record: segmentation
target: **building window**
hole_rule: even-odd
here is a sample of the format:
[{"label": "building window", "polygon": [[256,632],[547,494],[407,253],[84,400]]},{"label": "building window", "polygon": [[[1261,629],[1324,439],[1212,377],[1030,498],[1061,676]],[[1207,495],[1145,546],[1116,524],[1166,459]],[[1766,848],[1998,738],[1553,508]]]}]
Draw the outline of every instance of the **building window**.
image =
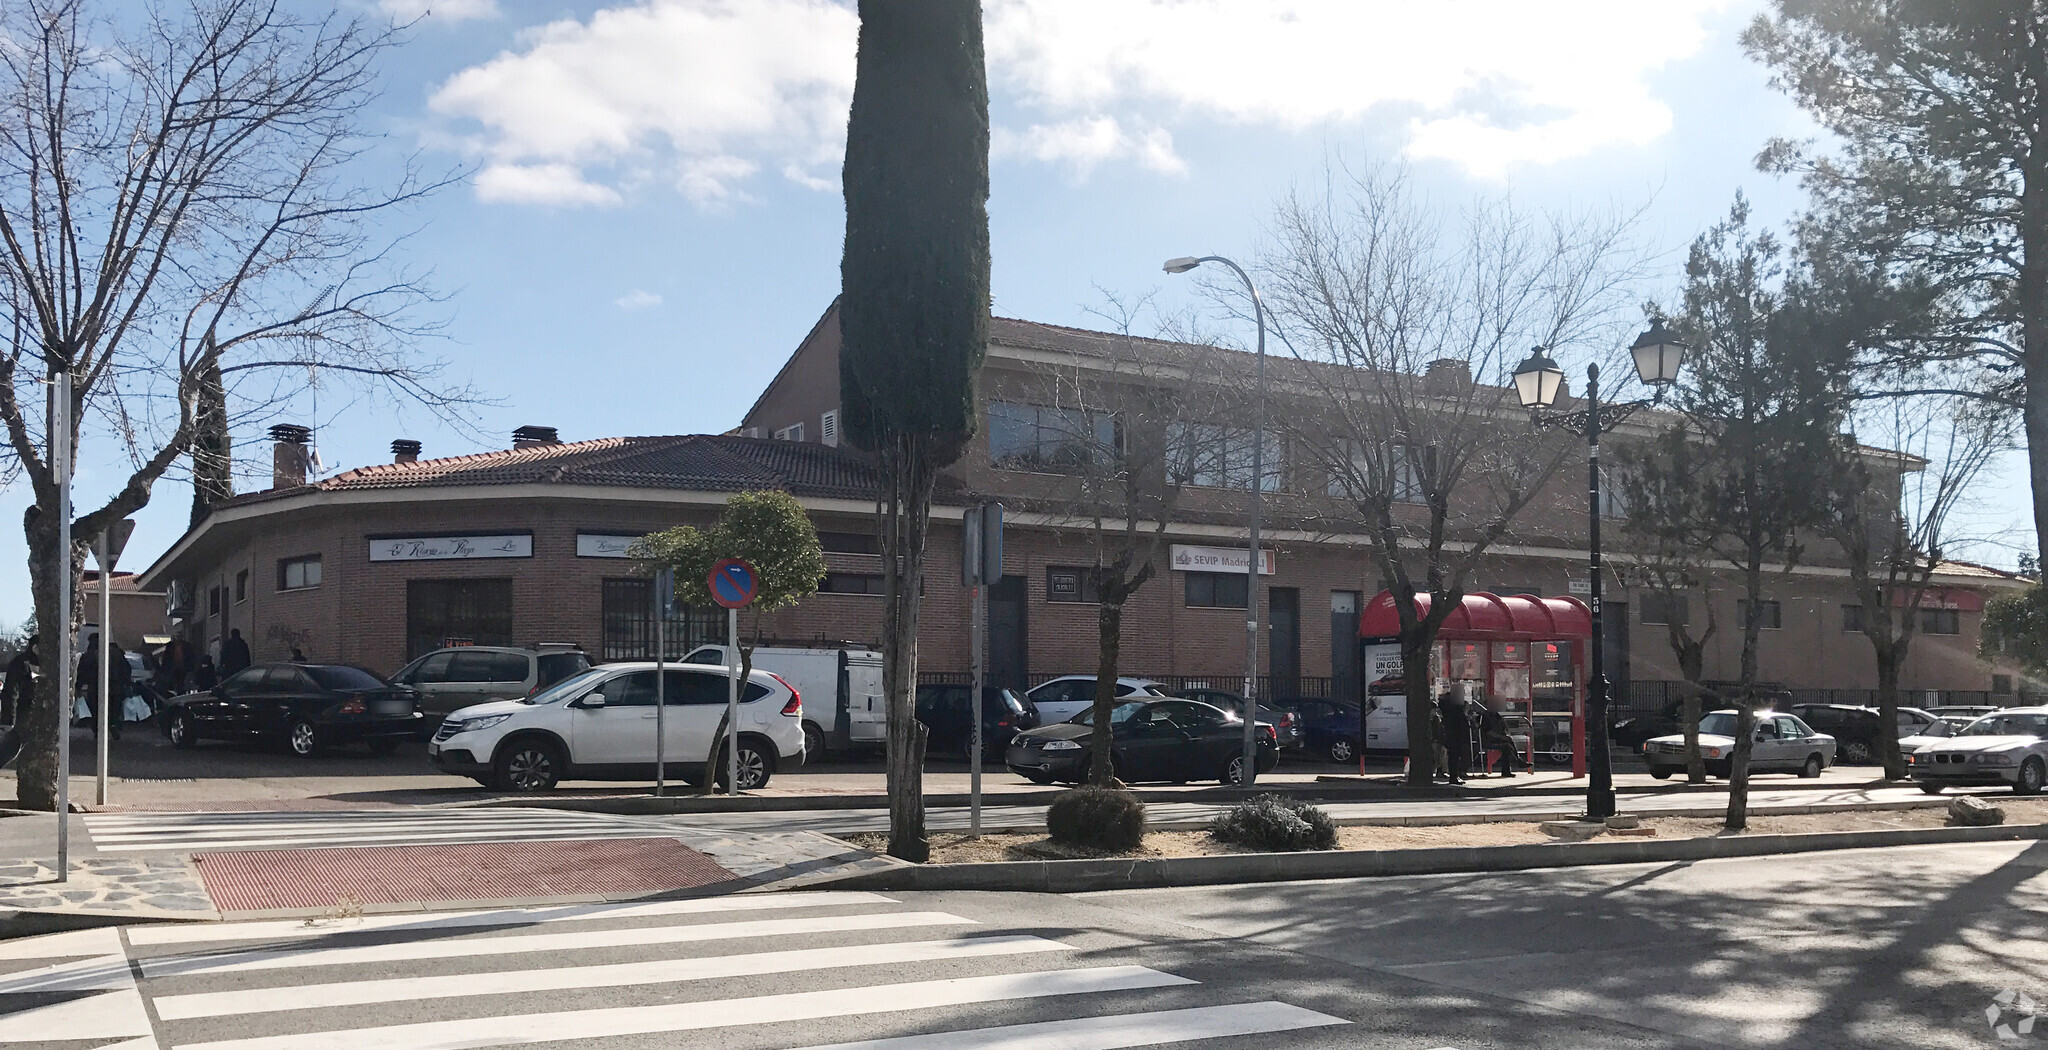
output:
[{"label": "building window", "polygon": [[222,600],[223,588],[216,586],[209,588],[208,597],[208,612],[210,616],[219,616],[222,610]]},{"label": "building window", "polygon": [[1245,608],[1247,603],[1247,575],[1240,573],[1227,573],[1186,572],[1184,584],[1185,606],[1192,608],[1214,607],[1219,608]]},{"label": "building window", "polygon": [[2011,695],[2013,691],[2013,680],[2011,675],[1995,674],[1992,678],[1992,685],[1991,692],[1996,695]]},{"label": "building window", "polygon": [[1845,604],[1840,607],[1841,613],[1841,628],[1844,633],[1861,633],[1866,629],[1865,608],[1859,604]]},{"label": "building window", "polygon": [[1626,485],[1633,481],[1635,474],[1620,467],[1601,467],[1600,512],[1603,517],[1617,519],[1627,517],[1629,510]]},{"label": "building window", "polygon": [[992,401],[988,405],[990,460],[996,466],[1010,469],[1054,473],[1078,473],[1093,466],[1113,463],[1120,452],[1116,422],[1111,414]]},{"label": "building window", "polygon": [[[601,585],[601,661],[654,659],[655,622],[652,581],[646,578],[605,579]],[[664,624],[665,656],[674,660],[699,645],[724,640],[724,610],[716,607],[683,606],[672,615]]]},{"label": "building window", "polygon": [[840,594],[860,594],[880,596],[884,594],[885,581],[881,574],[871,574],[828,572],[822,580],[818,589],[819,593]]},{"label": "building window", "polygon": [[313,555],[281,560],[278,564],[278,591],[318,587],[322,578],[322,565],[321,556]]},{"label": "building window", "polygon": [[1920,612],[1920,633],[1927,635],[1960,635],[1960,622],[1959,611],[1952,609],[1922,608]]},{"label": "building window", "polygon": [[829,553],[864,555],[876,555],[880,554],[878,538],[872,533],[839,532],[819,531],[818,536],[822,550]]},{"label": "building window", "polygon": [[[1756,603],[1755,610],[1757,625],[1762,629],[1781,629],[1781,612],[1780,603],[1775,600],[1763,600]],[[1737,600],[1738,624],[1746,629],[1751,623],[1751,604],[1746,600]]]},{"label": "building window", "polygon": [[241,603],[247,601],[249,571],[245,569],[237,573],[234,590],[236,603]]},{"label": "building window", "polygon": [[[1392,473],[1390,499],[1395,502],[1427,503],[1426,489],[1420,465],[1428,462],[1429,451],[1406,445],[1389,447],[1386,466]],[[1364,484],[1371,484],[1379,468],[1362,454],[1354,450],[1351,454],[1349,471],[1334,473],[1326,489],[1329,495],[1356,500],[1370,498],[1372,493],[1355,491],[1353,478]]]},{"label": "building window", "polygon": [[1051,603],[1075,603],[1094,604],[1100,601],[1094,582],[1092,570],[1080,567],[1048,566],[1047,571],[1047,601]]},{"label": "building window", "polygon": [[774,430],[774,438],[778,440],[798,442],[803,442],[805,435],[805,428],[804,423],[799,422]]},{"label": "building window", "polygon": [[450,645],[513,646],[513,587],[511,578],[478,579],[416,579],[407,581],[407,659]]},{"label": "building window", "polygon": [[[1179,423],[1168,426],[1166,451],[1168,483],[1223,488],[1250,489],[1255,432],[1253,428],[1193,423]],[[1279,491],[1284,468],[1284,445],[1277,433],[1267,429],[1263,435],[1263,449],[1260,467],[1262,491]]]},{"label": "building window", "polygon": [[1672,595],[1651,592],[1642,594],[1638,604],[1642,623],[1651,625],[1690,624],[1688,596]]}]

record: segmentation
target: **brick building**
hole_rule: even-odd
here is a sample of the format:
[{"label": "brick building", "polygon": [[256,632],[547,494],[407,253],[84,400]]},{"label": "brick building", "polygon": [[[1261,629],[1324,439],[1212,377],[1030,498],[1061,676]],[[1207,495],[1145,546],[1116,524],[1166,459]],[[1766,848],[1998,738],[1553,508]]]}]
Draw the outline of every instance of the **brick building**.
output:
[{"label": "brick building", "polygon": [[[353,662],[388,673],[416,654],[454,639],[483,644],[578,642],[598,660],[651,656],[648,583],[622,555],[631,537],[676,524],[709,522],[732,492],[765,486],[789,491],[811,512],[825,542],[829,572],[820,594],[746,628],[775,639],[878,641],[880,567],[872,536],[874,477],[871,459],[839,441],[837,310],[829,308],[732,433],[716,436],[618,437],[563,443],[548,428],[522,428],[506,451],[420,460],[417,442],[394,441],[394,461],[307,483],[302,428],[276,428],[275,487],[224,501],[142,574],[143,586],[169,592],[177,631],[206,648],[239,628],[259,659],[284,657],[295,644],[313,659]],[[1009,509],[1004,581],[991,592],[990,674],[1016,684],[1095,668],[1097,619],[1083,570],[1094,562],[1101,508],[1076,465],[1074,434],[1133,450],[1171,441],[1219,440],[1218,453],[1178,496],[1158,537],[1172,561],[1126,605],[1122,651],[1126,672],[1230,683],[1243,674],[1245,507],[1251,481],[1230,436],[1249,432],[1232,415],[1249,373],[1248,354],[995,318],[979,391],[985,425],[964,459],[945,476],[935,505],[920,651],[925,672],[957,672],[967,667],[966,594],[956,583],[959,519],[975,497],[1001,498]],[[1357,613],[1381,587],[1365,534],[1311,463],[1269,437],[1265,544],[1270,552],[1261,581],[1262,666],[1277,691],[1355,690]],[[1793,688],[1869,689],[1875,678],[1869,643],[1851,629],[1855,608],[1844,569],[1820,554],[1783,579],[1766,614],[1761,675]],[[2019,582],[1992,569],[1944,565],[1903,678],[1908,689],[2012,693],[2014,675],[1974,656],[1983,596]],[[1568,470],[1518,518],[1516,530],[1483,564],[1475,588],[1510,593],[1572,594],[1585,586],[1584,493]],[[1608,581],[1611,675],[1642,687],[1678,677],[1658,617],[1684,614]],[[1217,421],[1157,425],[1127,396],[1109,413],[1102,392],[1166,384],[1215,386]],[[1740,632],[1722,629],[1707,650],[1708,678],[1734,678]],[[717,615],[695,615],[671,628],[670,651],[678,653],[719,630]],[[1733,585],[1707,591],[1723,625],[1737,622]],[[1276,404],[1287,405],[1285,369],[1277,374]]]}]

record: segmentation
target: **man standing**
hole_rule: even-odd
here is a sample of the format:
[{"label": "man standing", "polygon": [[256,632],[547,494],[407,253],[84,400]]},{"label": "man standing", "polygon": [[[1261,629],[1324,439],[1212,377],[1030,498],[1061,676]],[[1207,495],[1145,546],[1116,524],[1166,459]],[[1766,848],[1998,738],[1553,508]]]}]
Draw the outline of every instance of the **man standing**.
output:
[{"label": "man standing", "polygon": [[248,667],[252,661],[248,645],[237,628],[231,630],[230,637],[221,643],[219,666],[219,676],[225,678]]},{"label": "man standing", "polygon": [[0,725],[12,725],[16,720],[17,706],[27,701],[33,689],[33,677],[39,662],[38,647],[40,635],[30,635],[22,649],[6,665],[4,683],[0,683]]},{"label": "man standing", "polygon": [[1439,709],[1442,717],[1444,733],[1444,745],[1447,751],[1449,779],[1451,784],[1464,784],[1470,761],[1470,722],[1466,700],[1461,689],[1454,686],[1439,700]]}]

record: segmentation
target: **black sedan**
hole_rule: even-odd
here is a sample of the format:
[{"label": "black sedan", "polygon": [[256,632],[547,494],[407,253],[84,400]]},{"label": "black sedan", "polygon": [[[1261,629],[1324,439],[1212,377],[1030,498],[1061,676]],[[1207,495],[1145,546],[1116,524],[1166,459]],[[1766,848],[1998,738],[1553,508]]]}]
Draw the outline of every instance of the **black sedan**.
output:
[{"label": "black sedan", "polygon": [[[971,758],[973,728],[969,700],[972,686],[964,684],[928,684],[917,687],[916,716],[928,729],[927,751],[932,754],[955,755]],[[1039,724],[1033,703],[1013,690],[984,685],[982,710],[984,754],[990,759],[1001,758],[1014,735]]]},{"label": "black sedan", "polygon": [[424,717],[418,713],[418,693],[351,665],[271,664],[251,666],[227,678],[212,690],[184,694],[169,699],[160,715],[166,733],[177,748],[194,748],[201,739],[273,741],[292,754],[308,758],[325,745],[361,741],[380,754],[396,749],[400,741],[417,734]]},{"label": "black sedan", "polygon": [[[1232,715],[1206,704],[1175,698],[1119,703],[1110,713],[1113,730],[1112,762],[1114,775],[1123,782],[1164,781],[1183,783],[1200,779],[1216,779],[1227,785],[1242,782],[1243,723]],[[1007,768],[1035,783],[1080,782],[1087,779],[1092,712],[1085,712],[1068,721],[1020,733],[1012,741],[1005,757]],[[1257,768],[1262,773],[1277,765],[1278,749],[1273,726],[1262,722],[1256,724]]]}]

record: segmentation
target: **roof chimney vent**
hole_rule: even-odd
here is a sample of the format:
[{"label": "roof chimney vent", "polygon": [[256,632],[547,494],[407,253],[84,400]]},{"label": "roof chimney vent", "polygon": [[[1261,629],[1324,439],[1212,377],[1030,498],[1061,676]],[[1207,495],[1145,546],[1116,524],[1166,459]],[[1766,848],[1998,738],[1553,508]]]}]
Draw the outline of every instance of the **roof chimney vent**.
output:
[{"label": "roof chimney vent", "polygon": [[515,429],[512,434],[514,450],[546,445],[557,445],[561,443],[556,428],[544,426],[526,425]]},{"label": "roof chimney vent", "polygon": [[269,428],[269,434],[274,443],[273,489],[280,489],[300,487],[306,484],[309,465],[309,451],[307,445],[312,435],[311,428],[294,424],[277,424]]},{"label": "roof chimney vent", "polygon": [[397,439],[391,442],[391,450],[394,456],[393,463],[398,464],[411,464],[417,462],[423,446],[420,441],[409,439]]}]

